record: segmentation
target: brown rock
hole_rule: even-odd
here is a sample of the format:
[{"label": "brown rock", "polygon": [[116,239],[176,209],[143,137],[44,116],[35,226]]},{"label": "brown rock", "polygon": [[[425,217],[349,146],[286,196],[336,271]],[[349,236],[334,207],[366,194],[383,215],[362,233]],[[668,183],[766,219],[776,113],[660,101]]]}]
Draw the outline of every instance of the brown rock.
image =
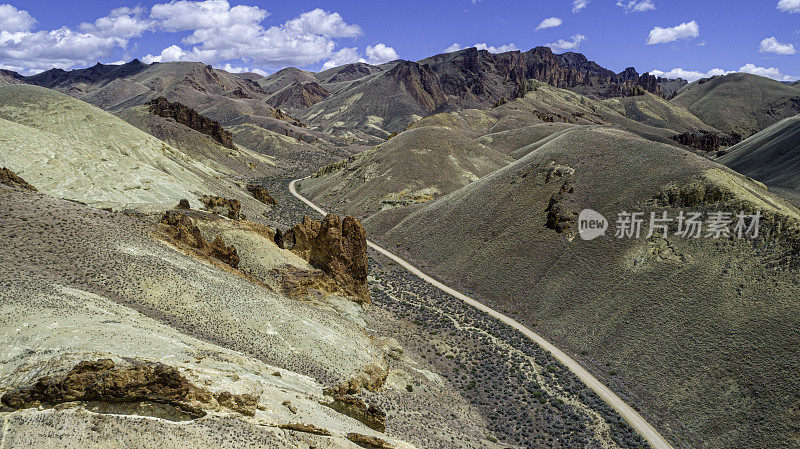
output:
[{"label": "brown rock", "polygon": [[235,199],[230,199],[214,196],[205,195],[199,199],[204,206],[204,209],[216,215],[220,215],[237,220],[241,218],[241,205],[239,201]]},{"label": "brown rock", "polygon": [[208,257],[213,257],[229,265],[234,268],[238,268],[239,258],[236,248],[232,246],[227,246],[219,235],[213,242],[209,244],[202,235],[199,229],[194,224],[191,218],[184,214],[175,210],[166,211],[160,222],[164,225],[163,229],[171,240],[175,243],[181,245],[185,245]]},{"label": "brown rock", "polygon": [[280,428],[285,430],[289,430],[302,432],[325,436],[332,436],[332,434],[329,430],[317,427],[311,424],[299,423],[288,423],[277,426]]},{"label": "brown rock", "polygon": [[191,208],[189,201],[186,199],[181,199],[178,205],[174,208],[181,210],[190,210]]},{"label": "brown rock", "polygon": [[353,372],[347,380],[332,388],[328,388],[324,390],[325,394],[335,397],[346,395],[360,394],[363,388],[370,391],[376,391],[382,387],[386,380],[388,373],[384,368],[376,365],[369,365]]},{"label": "brown rock", "polygon": [[179,123],[211,137],[225,147],[235,149],[233,141],[233,135],[225,129],[217,122],[201,115],[194,110],[180,103],[172,103],[163,97],[159,97],[149,102],[150,112],[156,115],[167,118],[171,118],[175,120]]},{"label": "brown rock", "polygon": [[347,433],[347,439],[363,447],[370,449],[393,449],[396,447],[388,442],[380,438],[361,434],[357,433]]},{"label": "brown rock", "polygon": [[337,282],[344,293],[360,302],[370,302],[370,296],[366,281],[367,279],[366,232],[361,224],[356,218],[348,216],[343,220],[337,215],[329,214],[320,222],[313,220],[306,216],[301,223],[282,234],[276,234],[276,241],[280,247],[290,249],[315,267],[323,271]]},{"label": "brown rock", "polygon": [[333,403],[327,405],[338,412],[351,417],[361,422],[371,428],[380,432],[385,432],[386,428],[385,424],[386,414],[378,407],[373,404],[368,406],[363,400],[355,396],[349,395],[342,395],[334,397]]},{"label": "brown rock", "polygon": [[263,203],[269,205],[276,205],[277,201],[268,193],[267,189],[260,185],[254,184],[249,184],[246,189],[252,194],[254,198]]},{"label": "brown rock", "polygon": [[38,190],[23,179],[15,174],[14,172],[7,168],[3,167],[4,168],[0,168],[0,184],[4,184],[9,186],[32,191],[36,192]]},{"label": "brown rock", "polygon": [[83,361],[70,370],[66,375],[60,378],[42,377],[31,386],[4,394],[1,399],[3,404],[14,409],[28,408],[43,405],[50,406],[66,402],[79,401],[95,401],[121,403],[147,401],[172,405],[194,417],[201,417],[206,414],[200,408],[200,404],[213,404],[213,397],[207,390],[194,386],[174,368],[160,363],[152,364],[146,363],[124,368],[117,368],[111,359],[102,359],[95,361]]},{"label": "brown rock", "polygon": [[218,394],[215,397],[219,405],[246,416],[254,416],[258,401],[258,398],[247,394],[239,395],[235,395],[227,391],[223,391]]}]

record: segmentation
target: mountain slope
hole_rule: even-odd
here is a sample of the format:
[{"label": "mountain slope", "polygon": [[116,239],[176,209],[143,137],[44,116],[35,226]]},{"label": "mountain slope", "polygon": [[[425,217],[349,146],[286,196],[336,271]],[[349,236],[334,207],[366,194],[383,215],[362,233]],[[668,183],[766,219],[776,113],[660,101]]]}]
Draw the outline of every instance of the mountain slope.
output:
[{"label": "mountain slope", "polygon": [[678,133],[700,131],[717,131],[712,127],[706,124],[686,109],[649,93],[641,95],[621,98],[606,99],[603,103],[630,119],[655,127],[671,129]]},{"label": "mountain slope", "polygon": [[676,97],[671,102],[687,109],[706,123],[724,132],[748,137],[781,120],[800,113],[800,92],[795,88],[767,78],[743,73],[737,73],[698,81],[681,89]]},{"label": "mountain slope", "polygon": [[116,206],[147,205],[173,206],[184,198],[199,209],[198,198],[205,194],[240,197],[244,201],[252,200],[230,181],[226,181],[220,172],[114,116],[84,102],[48,89],[27,85],[0,86],[3,101],[0,105],[0,165],[7,166],[46,193],[92,204],[112,204]]},{"label": "mountain slope", "polygon": [[771,187],[793,190],[800,194],[800,116],[795,116],[783,120],[758,133],[730,148],[727,154],[718,159],[719,162],[739,172],[762,182]]},{"label": "mountain slope", "polygon": [[373,149],[321,171],[324,175],[307,180],[304,186],[317,197],[336,202],[344,210],[358,212],[359,216],[404,205],[424,202],[458,189],[507,164],[511,159],[503,154],[488,148],[450,129],[437,127],[423,127],[406,131]]},{"label": "mountain slope", "polygon": [[[798,390],[793,373],[800,368],[797,361],[799,304],[792,299],[800,295],[798,211],[785,201],[752,182],[704,158],[676,148],[643,140],[620,130],[604,127],[578,127],[555,135],[516,162],[443,197],[418,206],[404,216],[382,211],[365,221],[374,238],[400,250],[442,280],[471,291],[503,310],[514,310],[520,320],[549,336],[577,357],[653,420],[677,431],[675,446],[723,448],[744,446],[766,448],[797,444],[793,429]],[[621,211],[668,212],[674,218],[680,210],[734,211],[763,209],[762,237],[755,245],[747,241],[679,238],[613,239],[615,215]],[[610,236],[587,242],[575,236],[577,213],[586,207],[599,211],[611,221]]]}]

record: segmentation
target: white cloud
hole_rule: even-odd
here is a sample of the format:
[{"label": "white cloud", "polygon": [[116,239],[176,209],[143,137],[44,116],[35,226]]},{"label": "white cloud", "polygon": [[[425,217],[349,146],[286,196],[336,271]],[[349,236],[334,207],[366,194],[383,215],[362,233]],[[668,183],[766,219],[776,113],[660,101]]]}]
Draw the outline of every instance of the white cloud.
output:
[{"label": "white cloud", "polygon": [[313,34],[320,35],[331,38],[356,37],[362,34],[361,28],[357,25],[347,24],[338,13],[330,13],[316,8],[315,10],[301,14],[298,18],[288,21],[285,25],[286,29],[302,34]]},{"label": "white cloud", "polygon": [[792,81],[796,80],[800,77],[782,74],[779,69],[774,67],[768,68],[756,66],[752,63],[748,63],[740,68],[739,72],[752,74],[774,79],[778,81]]},{"label": "white cloud", "polygon": [[560,39],[556,42],[547,44],[545,46],[549,47],[555,52],[562,52],[569,51],[577,49],[582,42],[587,40],[586,36],[579,34],[571,36],[571,40]]},{"label": "white cloud", "polygon": [[393,47],[389,47],[382,43],[379,43],[373,46],[367,46],[365,51],[366,59],[359,54],[357,47],[349,47],[343,48],[332,54],[331,58],[323,64],[323,70],[351,63],[360,62],[375,65],[381,64],[400,58]]},{"label": "white cloud", "polygon": [[365,51],[368,63],[375,65],[382,64],[394,60],[399,59],[399,56],[393,47],[389,47],[382,43],[379,43],[373,46],[367,46]]},{"label": "white cloud", "polygon": [[347,64],[358,62],[362,60],[356,47],[351,47],[349,48],[343,48],[332,54],[330,59],[323,64],[322,69],[325,70]]},{"label": "white cloud", "polygon": [[796,13],[800,13],[800,0],[780,0],[776,8],[783,12]]},{"label": "white cloud", "polygon": [[108,16],[97,19],[94,23],[82,23],[79,27],[83,32],[105,37],[117,37],[123,39],[128,39],[141,36],[144,32],[153,28],[153,22],[142,17],[144,10],[140,7],[132,8],[122,7],[112,10]]},{"label": "white cloud", "polygon": [[492,46],[485,43],[477,43],[473,45],[479,50],[486,50],[491,53],[500,53],[520,50],[514,43],[510,43],[498,46]]},{"label": "white cloud", "polygon": [[[479,50],[485,50],[491,53],[500,53],[512,51],[518,51],[519,49],[514,43],[510,43],[498,46],[487,45],[486,43],[476,43],[471,47],[475,47]],[[453,43],[442,52],[449,53],[461,50],[467,48],[471,48],[462,45],[458,43]]]},{"label": "white cloud", "polygon": [[351,37],[362,34],[359,26],[346,23],[338,13],[316,9],[289,20],[280,26],[262,27],[261,22],[268,16],[268,12],[256,6],[230,6],[226,0],[208,0],[201,2],[182,0],[177,2],[154,5],[150,17],[157,21],[159,27],[167,31],[193,31],[182,42],[192,47],[184,50],[185,55],[181,59],[200,60],[214,64],[224,61],[249,59],[248,64],[264,67],[277,67],[287,65],[305,66],[331,57],[336,46],[334,38]]},{"label": "white cloud", "polygon": [[[232,5],[226,0],[174,0],[153,5],[152,8],[132,7],[116,8],[104,17],[82,24],[76,29],[65,27],[55,30],[33,31],[36,21],[29,13],[8,5],[0,5],[0,60],[6,66],[20,67],[27,73],[58,67],[66,69],[92,64],[98,61],[119,59],[121,51],[126,49],[131,39],[142,36],[145,32],[181,33],[182,39],[166,43],[162,50],[142,57],[144,62],[198,61],[219,66],[230,64],[232,68],[239,67],[253,69],[277,68],[288,65],[305,66],[332,59],[340,39],[352,38],[363,34],[359,25],[347,23],[339,13],[316,9],[306,12],[281,24],[264,25],[269,13],[258,6]],[[381,63],[398,57],[396,51],[384,43],[366,47],[366,55],[358,58],[371,63]]]},{"label": "white cloud", "polygon": [[155,55],[149,54],[143,57],[142,60],[145,63],[150,64],[156,62],[169,62],[185,60],[188,54],[177,45],[171,45],[163,50],[159,55]]},{"label": "white cloud", "polygon": [[562,19],[555,17],[551,17],[545,19],[540,22],[536,29],[537,31],[543,29],[557,27],[563,24]]},{"label": "white cloud", "polygon": [[624,8],[626,13],[637,12],[643,12],[652,10],[656,9],[655,5],[653,0],[618,0],[616,4],[621,7]]},{"label": "white cloud", "polygon": [[690,82],[696,81],[703,78],[707,78],[715,76],[726,75],[733,73],[747,73],[766,77],[780,81],[793,81],[799,79],[800,77],[782,74],[779,69],[774,67],[770,68],[760,67],[749,63],[736,70],[729,71],[717,68],[705,72],[676,68],[666,72],[659,70],[653,70],[649,72],[658,77],[672,78],[682,78]]},{"label": "white cloud", "polygon": [[230,73],[254,73],[258,74],[262,76],[266,76],[269,74],[265,71],[257,68],[242,67],[238,66],[233,66],[229,63],[227,63],[221,67],[214,67],[223,70]]},{"label": "white cloud", "polygon": [[449,53],[458,51],[463,49],[464,47],[460,46],[462,45],[458,43],[453,43],[445,49],[442,51],[445,53]]},{"label": "white cloud", "polygon": [[781,43],[774,36],[772,37],[766,38],[761,41],[760,46],[759,53],[772,53],[780,55],[788,55],[795,54],[796,52],[794,45],[790,43]]},{"label": "white cloud", "polygon": [[574,13],[578,13],[580,12],[588,6],[591,0],[574,0],[573,3],[572,12]]},{"label": "white cloud", "polygon": [[4,32],[11,33],[28,31],[32,29],[36,22],[29,12],[24,10],[19,10],[15,7],[9,4],[2,4],[0,7],[0,32]]},{"label": "white cloud", "polygon": [[674,27],[665,28],[657,27],[653,28],[650,32],[647,40],[647,44],[650,45],[660,44],[673,42],[680,39],[685,39],[699,37],[699,27],[696,21],[692,21],[687,23],[683,23]]},{"label": "white cloud", "polygon": [[658,77],[662,77],[672,79],[682,78],[690,82],[696,81],[703,78],[708,78],[714,76],[731,74],[731,72],[716,68],[707,72],[703,72],[692,70],[686,70],[682,68],[675,68],[667,72],[659,70],[653,70],[649,73]]}]

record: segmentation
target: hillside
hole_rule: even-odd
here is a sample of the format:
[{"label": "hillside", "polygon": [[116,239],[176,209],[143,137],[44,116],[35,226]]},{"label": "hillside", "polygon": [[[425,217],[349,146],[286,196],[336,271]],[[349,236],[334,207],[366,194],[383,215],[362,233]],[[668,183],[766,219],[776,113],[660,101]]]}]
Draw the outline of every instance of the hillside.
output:
[{"label": "hillside", "polygon": [[783,119],[800,114],[800,91],[777,81],[755,75],[737,73],[694,82],[681,89],[671,102],[688,110],[709,125],[729,134],[740,134],[744,139]]},{"label": "hillside", "polygon": [[304,185],[315,197],[336,202],[337,208],[359,216],[366,216],[381,210],[428,201],[458,189],[506,165],[512,159],[501,153],[490,149],[450,129],[435,127],[423,127],[406,131],[384,143],[347,161],[346,165],[340,164],[331,167],[332,174],[310,179]]},{"label": "hillside", "polygon": [[[93,204],[112,204],[116,207],[139,205],[175,206],[183,198],[199,208],[198,198],[205,194],[231,195],[241,191],[230,182],[224,180],[219,172],[199,160],[193,159],[166,143],[130,125],[117,117],[81,101],[45,88],[25,85],[0,86],[3,101],[0,105],[0,126],[3,130],[0,140],[0,165],[9,167],[47,194]],[[237,193],[245,200],[244,193]]]},{"label": "hillside", "polygon": [[607,99],[603,103],[621,114],[631,119],[654,127],[670,129],[678,133],[700,131],[715,132],[714,128],[708,125],[684,108],[649,93],[644,93],[643,95]]},{"label": "hillside", "polygon": [[[364,223],[376,238],[409,257],[441,279],[478,295],[502,310],[513,310],[520,320],[552,338],[637,405],[648,418],[681,432],[677,446],[722,448],[743,446],[767,448],[794,444],[792,412],[797,406],[796,363],[778,355],[797,345],[798,294],[798,210],[760,186],[704,158],[673,147],[649,142],[617,129],[602,127],[580,127],[555,134],[517,161],[458,190],[398,215],[391,211],[376,213]],[[733,240],[666,238],[614,239],[612,227],[619,211],[667,211],[673,218],[680,210],[741,210],[763,209],[768,216],[759,245]],[[586,243],[575,235],[577,212],[590,207],[611,219],[611,236]]]},{"label": "hillside", "polygon": [[796,194],[800,193],[800,116],[795,116],[783,120],[756,134],[729,149],[726,155],[718,159],[719,162],[739,172],[766,184],[767,186],[792,191]]}]

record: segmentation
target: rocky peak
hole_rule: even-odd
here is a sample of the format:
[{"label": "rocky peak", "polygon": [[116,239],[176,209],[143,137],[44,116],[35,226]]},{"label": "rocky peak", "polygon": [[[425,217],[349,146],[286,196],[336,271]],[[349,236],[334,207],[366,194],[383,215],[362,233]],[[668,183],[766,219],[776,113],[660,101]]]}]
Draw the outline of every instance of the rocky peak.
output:
[{"label": "rocky peak", "polygon": [[276,107],[303,108],[309,107],[331,96],[331,94],[316,82],[301,83],[295,80],[293,83],[276,94],[270,100],[270,104]]},{"label": "rocky peak", "polygon": [[367,277],[366,232],[357,218],[349,216],[342,219],[337,215],[329,214],[320,222],[305,216],[302,222],[285,232],[276,234],[276,241],[280,247],[290,249],[308,262],[314,267],[322,270],[337,282],[345,293],[360,302],[369,303],[370,295],[367,285]]},{"label": "rocky peak", "polygon": [[233,135],[222,127],[220,123],[203,116],[198,113],[194,110],[180,103],[172,103],[163,97],[159,97],[148,103],[151,113],[162,117],[174,119],[179,123],[207,135],[211,137],[225,147],[234,149]]}]

